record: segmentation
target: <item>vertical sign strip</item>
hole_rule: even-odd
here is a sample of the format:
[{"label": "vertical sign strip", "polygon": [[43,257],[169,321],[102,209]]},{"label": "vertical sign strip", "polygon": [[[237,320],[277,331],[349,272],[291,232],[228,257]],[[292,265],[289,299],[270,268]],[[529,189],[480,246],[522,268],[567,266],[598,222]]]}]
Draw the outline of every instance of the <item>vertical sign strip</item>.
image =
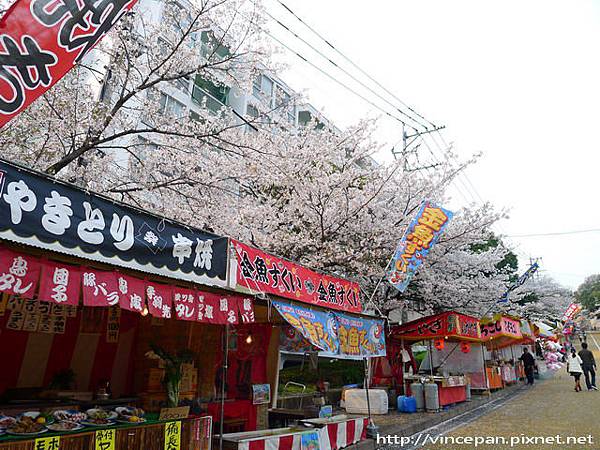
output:
[{"label": "vertical sign strip", "polygon": [[173,421],[165,423],[165,429],[164,450],[180,450],[181,438],[181,421]]}]

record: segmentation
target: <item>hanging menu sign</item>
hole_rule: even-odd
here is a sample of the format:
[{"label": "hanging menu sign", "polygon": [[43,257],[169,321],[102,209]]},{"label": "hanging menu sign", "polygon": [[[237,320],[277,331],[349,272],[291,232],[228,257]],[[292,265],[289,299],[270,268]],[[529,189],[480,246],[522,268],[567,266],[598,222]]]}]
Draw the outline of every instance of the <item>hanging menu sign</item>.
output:
[{"label": "hanging menu sign", "polygon": [[[39,247],[110,264],[208,285],[227,286],[228,239],[197,229],[189,228],[112,201],[104,197],[85,192],[77,188],[17,167],[0,160],[0,238]],[[5,282],[10,282],[14,293],[26,295],[36,287],[32,285],[28,288],[39,267],[25,258],[17,261],[7,259],[0,268],[0,278],[5,271]],[[46,291],[50,296],[58,294],[57,298],[62,300],[67,291],[57,286],[64,285],[64,270]]]}]

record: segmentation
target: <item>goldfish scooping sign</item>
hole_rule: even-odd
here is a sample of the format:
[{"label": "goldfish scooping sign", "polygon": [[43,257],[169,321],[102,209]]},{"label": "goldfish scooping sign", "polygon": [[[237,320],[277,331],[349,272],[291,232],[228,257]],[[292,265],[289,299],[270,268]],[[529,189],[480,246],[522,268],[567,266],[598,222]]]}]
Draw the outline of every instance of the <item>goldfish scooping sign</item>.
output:
[{"label": "goldfish scooping sign", "polygon": [[400,292],[404,292],[419,267],[446,227],[452,217],[453,213],[425,200],[421,206],[418,212],[400,241],[392,259],[391,266],[387,276],[389,282]]}]

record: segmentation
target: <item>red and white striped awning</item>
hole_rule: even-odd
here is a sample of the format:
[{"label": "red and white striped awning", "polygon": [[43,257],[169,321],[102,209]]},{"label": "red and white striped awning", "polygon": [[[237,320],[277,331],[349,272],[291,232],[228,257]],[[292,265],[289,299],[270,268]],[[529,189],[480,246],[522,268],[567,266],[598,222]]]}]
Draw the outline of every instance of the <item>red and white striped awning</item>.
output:
[{"label": "red and white striped awning", "polygon": [[301,450],[302,446],[302,434],[318,433],[319,450],[338,450],[366,439],[366,429],[368,422],[368,418],[355,418],[340,422],[327,424],[321,428],[317,428],[313,431],[309,431],[252,438],[240,440],[238,443],[238,450]]}]

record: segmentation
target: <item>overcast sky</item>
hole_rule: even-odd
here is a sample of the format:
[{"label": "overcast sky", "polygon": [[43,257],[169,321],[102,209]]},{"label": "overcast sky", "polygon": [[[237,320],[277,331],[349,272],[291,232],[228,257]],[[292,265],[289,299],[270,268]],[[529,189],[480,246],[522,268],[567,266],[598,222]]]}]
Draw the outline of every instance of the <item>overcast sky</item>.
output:
[{"label": "overcast sky", "polygon": [[[463,158],[482,151],[484,157],[466,173],[479,195],[498,206],[510,209],[510,219],[503,222],[497,230],[507,235],[546,233],[600,228],[598,175],[600,158],[599,118],[600,100],[600,1],[514,0],[499,2],[472,0],[357,1],[353,0],[281,0],[297,14],[390,91],[435,123],[446,125],[444,137]],[[550,237],[516,237],[509,240],[520,256],[522,270],[529,257],[541,257],[544,271],[568,287],[575,288],[591,273],[600,273],[600,232]],[[366,116],[373,117],[382,114],[288,52],[281,57],[290,65],[281,77],[296,90],[304,90],[310,102],[342,128]],[[374,101],[384,106],[383,102],[359,87],[280,27],[272,24],[272,33],[313,62]],[[270,13],[333,58],[335,54],[305,28],[275,0],[264,0]],[[400,123],[383,117],[377,138],[392,145],[401,138]],[[455,192],[454,202],[463,204],[477,195],[466,191],[464,179]]]}]

